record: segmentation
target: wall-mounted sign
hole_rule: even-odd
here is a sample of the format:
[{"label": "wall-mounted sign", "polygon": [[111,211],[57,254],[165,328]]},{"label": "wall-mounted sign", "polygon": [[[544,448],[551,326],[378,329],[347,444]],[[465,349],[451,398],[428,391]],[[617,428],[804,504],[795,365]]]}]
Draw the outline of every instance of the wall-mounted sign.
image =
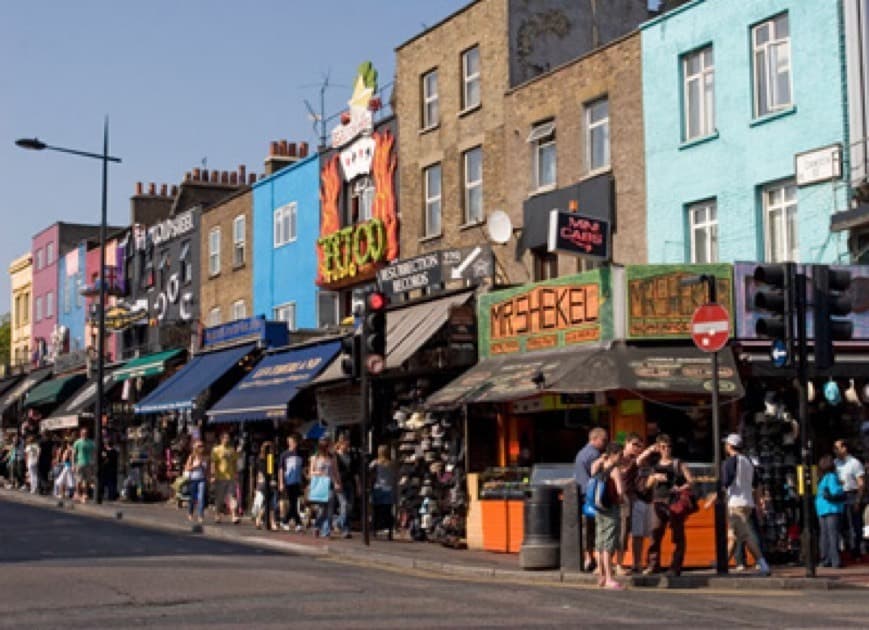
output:
[{"label": "wall-mounted sign", "polygon": [[158,245],[164,242],[185,235],[195,229],[194,213],[191,209],[180,214],[175,217],[171,217],[153,226],[148,229],[148,235],[154,244]]},{"label": "wall-mounted sign", "polygon": [[552,210],[549,217],[548,251],[607,261],[610,257],[610,225],[608,221],[571,212]]},{"label": "wall-mounted sign", "polygon": [[717,302],[732,314],[732,267],[727,264],[705,264],[701,265],[639,265],[626,267],[627,291],[627,339],[672,338],[689,339],[691,334],[691,320],[696,309],[708,301],[707,287],[705,283],[683,284],[683,280],[704,274],[716,276],[717,282]]},{"label": "wall-mounted sign", "polygon": [[493,277],[494,273],[494,260],[491,246],[487,245],[444,250],[441,253],[443,272],[443,276],[446,281],[468,280],[475,281]]},{"label": "wall-mounted sign", "polygon": [[840,143],[796,154],[794,160],[797,186],[803,186],[841,178],[842,174],[842,147]]},{"label": "wall-mounted sign", "polygon": [[339,126],[334,127],[331,133],[333,149],[342,147],[357,137],[364,134],[370,134],[373,128],[373,117],[372,112],[379,108],[379,102],[375,96],[377,89],[377,72],[369,60],[359,66],[354,84],[354,91],[348,103],[349,109],[341,114]]},{"label": "wall-mounted sign", "polygon": [[613,305],[611,296],[611,272],[607,268],[593,271],[481,295],[478,299],[479,354],[481,358],[493,355],[547,350],[613,338]]},{"label": "wall-mounted sign", "polygon": [[361,175],[367,175],[370,173],[371,165],[375,149],[375,141],[370,137],[365,137],[359,139],[346,149],[340,152],[340,159],[345,181],[349,182]]},{"label": "wall-mounted sign", "polygon": [[235,321],[229,323],[205,329],[203,335],[203,347],[209,347],[253,341],[266,341],[268,346],[280,347],[287,344],[289,340],[287,327],[285,322],[268,322],[259,316]]},{"label": "wall-mounted sign", "polygon": [[442,284],[441,262],[439,253],[426,254],[409,259],[401,260],[381,269],[377,273],[377,278],[381,290],[390,295],[395,295],[419,289],[424,289]]},{"label": "wall-mounted sign", "polygon": [[132,308],[124,304],[116,304],[106,310],[105,319],[105,325],[107,329],[113,332],[119,332],[128,328],[137,322],[147,318],[147,310],[144,308]]}]

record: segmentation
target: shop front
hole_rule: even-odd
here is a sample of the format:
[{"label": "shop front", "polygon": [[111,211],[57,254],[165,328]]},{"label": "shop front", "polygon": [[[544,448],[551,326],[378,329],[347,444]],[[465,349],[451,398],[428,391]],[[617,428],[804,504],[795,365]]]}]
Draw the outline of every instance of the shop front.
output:
[{"label": "shop front", "polygon": [[26,375],[6,391],[0,398],[0,420],[4,429],[8,427],[17,428],[22,418],[22,405],[26,394],[33,388],[43,381],[50,377],[52,372],[50,368],[35,370]]}]

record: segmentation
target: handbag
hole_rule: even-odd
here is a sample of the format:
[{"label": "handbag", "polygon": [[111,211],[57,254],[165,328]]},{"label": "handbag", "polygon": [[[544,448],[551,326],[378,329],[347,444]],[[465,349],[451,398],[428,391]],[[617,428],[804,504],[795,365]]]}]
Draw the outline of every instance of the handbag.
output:
[{"label": "handbag", "polygon": [[673,492],[669,506],[670,513],[674,516],[684,518],[698,511],[699,507],[696,497],[691,489],[685,489]]},{"label": "handbag", "polygon": [[329,495],[331,488],[331,479],[327,476],[312,476],[310,482],[308,489],[308,501],[316,503],[327,503],[329,499]]}]

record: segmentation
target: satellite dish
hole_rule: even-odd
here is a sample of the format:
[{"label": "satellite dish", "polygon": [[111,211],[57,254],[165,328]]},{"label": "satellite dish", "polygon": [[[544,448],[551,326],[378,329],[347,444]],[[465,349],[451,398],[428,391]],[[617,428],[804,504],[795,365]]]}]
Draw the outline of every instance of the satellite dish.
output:
[{"label": "satellite dish", "polygon": [[513,232],[513,227],[510,217],[502,210],[494,210],[488,217],[486,223],[486,227],[490,240],[498,244],[506,244],[510,239]]}]

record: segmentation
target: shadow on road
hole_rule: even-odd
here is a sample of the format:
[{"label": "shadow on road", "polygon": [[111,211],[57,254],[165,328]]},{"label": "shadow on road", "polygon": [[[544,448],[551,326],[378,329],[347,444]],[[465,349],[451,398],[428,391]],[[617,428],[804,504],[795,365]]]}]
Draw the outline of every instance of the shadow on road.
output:
[{"label": "shadow on road", "polygon": [[62,559],[98,559],[134,557],[196,555],[225,555],[246,556],[283,555],[277,552],[272,552],[233,543],[204,538],[194,534],[175,534],[78,515],[73,512],[34,507],[0,500],[0,564]]}]

